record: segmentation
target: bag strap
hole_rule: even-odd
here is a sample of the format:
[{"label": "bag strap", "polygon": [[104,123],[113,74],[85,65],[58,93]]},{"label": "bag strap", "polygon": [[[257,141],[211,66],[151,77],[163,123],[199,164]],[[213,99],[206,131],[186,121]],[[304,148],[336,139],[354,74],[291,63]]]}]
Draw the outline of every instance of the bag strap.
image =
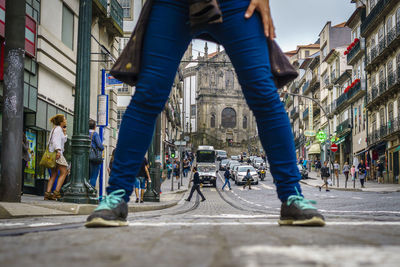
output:
[{"label": "bag strap", "polygon": [[55,126],[52,130],[48,145],[47,144],[47,149],[49,149],[49,146],[52,141],[53,134],[56,127]]}]

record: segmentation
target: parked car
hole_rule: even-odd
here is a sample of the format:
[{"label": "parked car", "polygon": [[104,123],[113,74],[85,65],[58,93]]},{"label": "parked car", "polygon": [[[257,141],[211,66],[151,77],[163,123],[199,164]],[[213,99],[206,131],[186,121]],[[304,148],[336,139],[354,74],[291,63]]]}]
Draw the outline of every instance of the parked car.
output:
[{"label": "parked car", "polygon": [[240,165],[236,173],[235,182],[237,185],[243,184],[247,181],[243,180],[247,173],[247,170],[250,169],[250,173],[252,177],[252,184],[258,184],[258,174],[256,170],[253,166],[247,165]]},{"label": "parked car", "polygon": [[226,170],[227,164],[232,160],[227,159],[223,159],[223,161],[222,159],[219,165],[219,170]]}]

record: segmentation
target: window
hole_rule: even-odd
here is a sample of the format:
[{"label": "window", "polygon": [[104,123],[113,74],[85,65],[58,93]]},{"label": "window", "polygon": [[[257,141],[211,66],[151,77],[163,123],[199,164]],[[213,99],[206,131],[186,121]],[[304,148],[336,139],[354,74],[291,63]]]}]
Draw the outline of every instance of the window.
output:
[{"label": "window", "polygon": [[119,0],[121,6],[123,10],[123,17],[126,18],[131,18],[131,0]]},{"label": "window", "polygon": [[310,56],[310,52],[311,51],[307,50],[305,52],[305,57],[309,57]]},{"label": "window", "polygon": [[129,38],[120,38],[119,53],[120,55],[127,44],[129,40]]},{"label": "window", "polygon": [[361,105],[359,105],[358,110],[358,119],[357,117],[358,121],[358,127],[359,127],[358,131],[361,132],[362,116],[362,109]]},{"label": "window", "polygon": [[396,14],[396,21],[398,25],[400,22],[400,8],[398,8]]},{"label": "window", "polygon": [[123,115],[124,115],[125,109],[119,109],[117,112],[117,128],[119,129],[120,127]]},{"label": "window", "polygon": [[221,118],[221,123],[223,127],[228,128],[232,128],[236,127],[236,113],[234,109],[230,108],[226,108],[222,111]]},{"label": "window", "polygon": [[380,125],[382,128],[385,124],[385,113],[383,108],[379,111],[380,121]]},{"label": "window", "polygon": [[242,124],[243,129],[247,129],[247,116],[244,116],[243,119],[243,126]]},{"label": "window", "polygon": [[393,26],[392,16],[390,16],[387,20],[387,25],[386,23],[387,27],[387,33],[389,33]]},{"label": "window", "polygon": [[193,103],[190,107],[190,113],[191,117],[195,117],[196,115],[196,105],[194,104]]},{"label": "window", "polygon": [[388,107],[388,121],[391,121],[389,122],[393,121],[394,117],[394,113],[393,102],[391,102]]},{"label": "window", "polygon": [[73,49],[74,33],[74,15],[70,9],[65,5],[63,5],[62,22],[62,42],[70,48]]},{"label": "window", "polygon": [[215,114],[212,114],[210,120],[210,124],[211,128],[215,128]]},{"label": "window", "polygon": [[372,116],[372,130],[374,133],[377,129],[376,116],[375,112]]},{"label": "window", "polygon": [[124,85],[120,88],[118,88],[118,93],[128,94],[129,92],[129,88],[127,84],[122,84]]},{"label": "window", "polygon": [[37,21],[39,25],[40,19],[40,0],[29,0],[27,1],[26,2],[26,14],[27,14],[36,20]]},{"label": "window", "polygon": [[354,109],[354,124],[355,134],[357,134],[358,118],[358,112],[357,114],[358,109],[356,106]]},{"label": "window", "polygon": [[226,87],[228,89],[233,88],[234,79],[234,75],[232,70],[228,70],[226,73],[225,77]]},{"label": "window", "polygon": [[376,4],[376,0],[370,0],[370,13],[371,11],[375,6]]}]

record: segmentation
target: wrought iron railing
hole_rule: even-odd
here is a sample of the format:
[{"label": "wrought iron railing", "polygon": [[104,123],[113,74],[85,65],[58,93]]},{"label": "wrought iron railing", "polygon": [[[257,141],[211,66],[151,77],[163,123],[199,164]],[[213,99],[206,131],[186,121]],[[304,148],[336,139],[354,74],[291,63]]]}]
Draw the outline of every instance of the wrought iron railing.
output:
[{"label": "wrought iron railing", "polygon": [[123,29],[123,10],[121,6],[117,0],[111,0],[110,3],[110,14],[111,16],[116,22],[121,29]]},{"label": "wrought iron railing", "polygon": [[[371,11],[362,23],[361,26],[361,34],[364,36],[365,31],[371,26],[374,21],[380,14],[383,10],[385,6],[386,5],[390,2],[392,1],[392,0],[380,0]],[[394,1],[396,1],[397,0],[393,0]]]},{"label": "wrought iron railing", "polygon": [[355,44],[355,45],[350,51],[347,55],[347,62],[351,61],[361,50],[361,39],[360,41]]},{"label": "wrought iron railing", "polygon": [[308,117],[309,113],[309,108],[306,108],[303,112],[303,119]]},{"label": "wrought iron railing", "polygon": [[344,104],[344,102],[345,104],[348,98],[347,94],[343,94],[339,96],[336,101],[337,108],[338,108]]},{"label": "wrought iron railing", "polygon": [[336,133],[339,135],[343,132],[347,130],[349,128],[351,128],[350,119],[346,119],[346,120],[339,124],[336,128]]},{"label": "wrought iron railing", "polygon": [[303,95],[305,92],[306,92],[309,86],[310,82],[308,81],[306,81],[302,88]]}]

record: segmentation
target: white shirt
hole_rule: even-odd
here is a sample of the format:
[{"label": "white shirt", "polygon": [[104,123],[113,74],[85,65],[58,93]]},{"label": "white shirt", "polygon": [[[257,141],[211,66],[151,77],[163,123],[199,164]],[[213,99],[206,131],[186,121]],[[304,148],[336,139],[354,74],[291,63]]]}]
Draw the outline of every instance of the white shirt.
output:
[{"label": "white shirt", "polygon": [[67,140],[67,135],[64,135],[62,128],[59,126],[55,126],[57,127],[53,128],[52,133],[50,133],[49,140],[49,152],[53,152],[58,149],[58,151],[59,149],[62,155],[64,151],[64,145]]}]

